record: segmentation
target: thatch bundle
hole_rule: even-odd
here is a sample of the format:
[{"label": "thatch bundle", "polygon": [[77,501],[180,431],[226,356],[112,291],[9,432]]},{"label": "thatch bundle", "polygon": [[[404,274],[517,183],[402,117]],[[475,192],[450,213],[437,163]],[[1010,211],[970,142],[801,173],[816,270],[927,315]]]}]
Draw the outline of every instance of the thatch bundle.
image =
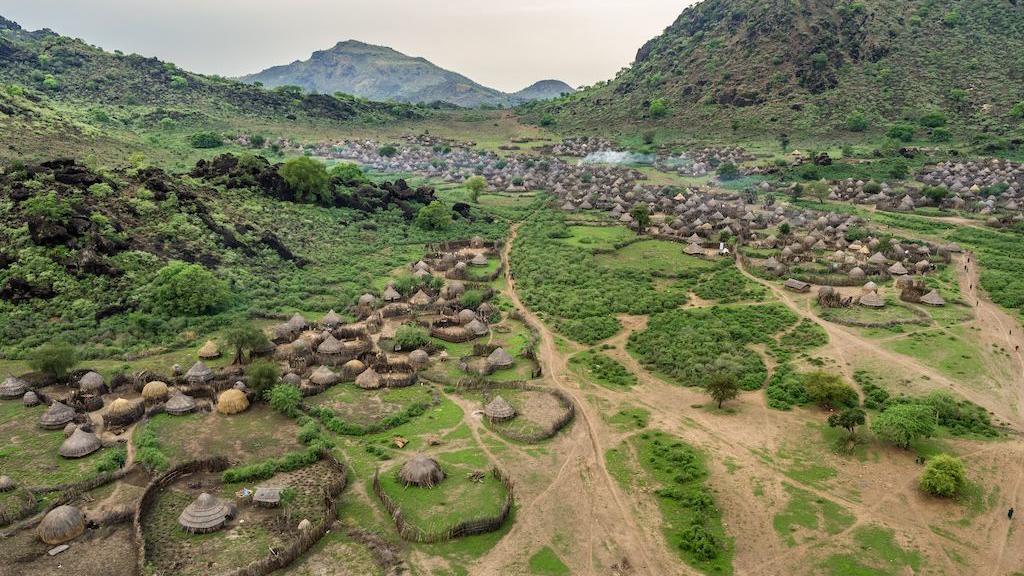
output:
[{"label": "thatch bundle", "polygon": [[174,415],[181,415],[189,413],[195,410],[196,406],[195,400],[191,397],[180,393],[176,393],[166,403],[164,408],[167,413]]},{"label": "thatch bundle", "polygon": [[325,387],[333,385],[337,383],[340,377],[326,366],[321,366],[313,372],[309,378],[310,382],[318,386]]},{"label": "thatch bundle", "polygon": [[169,391],[167,384],[161,381],[151,381],[144,386],[142,392],[142,396],[145,401],[149,403],[159,402],[167,399]]},{"label": "thatch bundle", "polygon": [[42,429],[57,430],[61,429],[75,418],[76,414],[72,408],[58,401],[54,401],[40,418],[39,425]]},{"label": "thatch bundle", "polygon": [[23,380],[10,375],[0,384],[0,399],[14,399],[24,396],[28,388],[28,384]]},{"label": "thatch bundle", "polygon": [[198,360],[185,374],[185,379],[192,384],[202,384],[213,380],[214,374],[212,370],[206,366],[202,360]]},{"label": "thatch bundle", "polygon": [[179,516],[178,521],[184,530],[190,533],[207,533],[215,531],[222,527],[230,516],[231,511],[228,505],[211,495],[204,492],[194,501],[185,508]]},{"label": "thatch bundle", "polygon": [[492,399],[484,408],[484,413],[491,421],[504,421],[514,418],[516,414],[515,408],[499,395]]},{"label": "thatch bundle", "polygon": [[435,459],[419,453],[404,463],[398,473],[398,479],[407,486],[414,486],[431,488],[439,484],[445,477],[445,473]]},{"label": "thatch bundle", "polygon": [[213,340],[207,340],[204,344],[198,351],[198,357],[201,359],[212,359],[219,358],[221,354],[219,347]]},{"label": "thatch bundle", "polygon": [[409,362],[412,367],[416,369],[421,369],[429,364],[429,356],[427,352],[422,349],[416,349],[409,354]]},{"label": "thatch bundle", "polygon": [[79,388],[83,393],[92,394],[102,394],[105,387],[105,383],[103,377],[98,373],[94,371],[90,371],[82,376],[79,381]]},{"label": "thatch bundle", "polygon": [[37,534],[44,543],[51,545],[59,545],[77,538],[85,531],[85,517],[78,508],[67,505],[63,505],[55,508],[46,515],[37,527]]},{"label": "thatch bundle", "polygon": [[122,398],[118,398],[111,403],[106,413],[103,417],[105,425],[109,427],[121,427],[126,426],[136,421],[141,418],[145,410],[143,402],[137,401],[132,401]]},{"label": "thatch bundle", "polygon": [[65,438],[69,438],[78,429],[78,425],[70,421],[63,429],[63,434]]},{"label": "thatch bundle", "polygon": [[224,391],[218,396],[217,405],[217,411],[225,415],[230,415],[239,413],[244,411],[248,408],[249,404],[247,397],[242,391],[233,388]]},{"label": "thatch bundle", "polygon": [[380,388],[382,384],[380,376],[371,366],[357,376],[355,380],[355,384],[362,389],[375,389]]},{"label": "thatch bundle", "polygon": [[86,431],[79,427],[74,432],[71,436],[64,441],[59,449],[59,454],[66,458],[78,458],[86,456],[100,449],[102,445],[95,433]]}]

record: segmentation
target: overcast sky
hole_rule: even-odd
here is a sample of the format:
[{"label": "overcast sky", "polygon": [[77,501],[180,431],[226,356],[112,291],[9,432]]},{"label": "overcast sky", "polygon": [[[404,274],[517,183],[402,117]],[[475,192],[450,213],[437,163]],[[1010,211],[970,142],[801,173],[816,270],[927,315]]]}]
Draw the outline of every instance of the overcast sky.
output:
[{"label": "overcast sky", "polygon": [[639,46],[673,22],[682,10],[696,0],[165,0],[0,0],[0,14],[28,29],[50,28],[61,34],[77,37],[106,49],[159,57],[196,72],[236,76],[309,57],[314,50],[328,48],[341,40],[352,39],[388,46],[466,75],[479,83],[511,92],[540,79],[557,78],[575,86],[613,77],[617,70],[631,62]]}]

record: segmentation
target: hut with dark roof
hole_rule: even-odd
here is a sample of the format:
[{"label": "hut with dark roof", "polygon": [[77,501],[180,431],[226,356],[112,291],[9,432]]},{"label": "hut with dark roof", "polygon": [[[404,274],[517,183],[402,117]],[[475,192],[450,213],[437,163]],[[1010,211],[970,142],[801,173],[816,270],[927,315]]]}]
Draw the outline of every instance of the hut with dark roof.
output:
[{"label": "hut with dark roof", "polygon": [[10,375],[0,384],[0,399],[15,399],[24,396],[28,390],[28,384],[23,380]]},{"label": "hut with dark roof", "polygon": [[514,363],[514,359],[501,346],[492,351],[486,360],[487,363],[491,368],[498,369],[510,367]]},{"label": "hut with dark roof", "polygon": [[513,406],[499,395],[493,398],[484,408],[484,413],[487,418],[492,421],[506,421],[516,417],[516,412]]},{"label": "hut with dark roof", "polygon": [[445,474],[438,462],[434,458],[421,454],[417,454],[404,463],[398,473],[398,478],[404,485],[430,488],[439,484],[445,478]]},{"label": "hut with dark roof", "polygon": [[98,373],[94,371],[89,371],[80,378],[79,383],[79,389],[84,393],[97,395],[102,394],[105,389],[105,383],[103,377]]},{"label": "hut with dark roof", "polygon": [[328,328],[333,328],[343,323],[344,319],[332,309],[321,319],[321,325]]},{"label": "hut with dark roof", "polygon": [[206,366],[203,361],[199,360],[185,373],[185,380],[194,385],[203,384],[213,380],[214,374],[212,370]]},{"label": "hut with dark roof", "polygon": [[185,508],[179,516],[178,521],[179,525],[187,532],[195,534],[208,533],[218,530],[225,524],[231,515],[230,507],[220,500],[209,494],[204,492],[194,501]]},{"label": "hut with dark roof", "polygon": [[785,288],[794,292],[801,293],[806,293],[810,291],[811,285],[805,282],[792,278],[785,280],[784,286]]},{"label": "hut with dark roof", "polygon": [[63,505],[55,508],[46,515],[37,527],[37,534],[44,543],[55,546],[71,541],[83,534],[85,530],[85,517],[78,508],[68,505]]},{"label": "hut with dark roof", "polygon": [[174,415],[183,415],[193,412],[196,408],[196,401],[191,397],[181,393],[176,393],[165,403],[164,410],[168,413]]},{"label": "hut with dark roof", "polygon": [[40,418],[39,425],[41,428],[51,430],[59,430],[63,428],[77,416],[74,409],[58,401],[54,401]]},{"label": "hut with dark roof", "polygon": [[258,506],[270,508],[279,506],[281,501],[282,488],[278,487],[260,486],[255,491],[252,498],[252,503]]},{"label": "hut with dark roof", "polygon": [[65,458],[71,459],[84,457],[100,449],[102,445],[95,433],[84,430],[80,427],[75,430],[73,434],[63,442],[59,449],[59,454]]},{"label": "hut with dark roof", "polygon": [[33,407],[37,405],[41,402],[35,391],[29,390],[23,395],[22,400],[23,405],[27,407]]}]

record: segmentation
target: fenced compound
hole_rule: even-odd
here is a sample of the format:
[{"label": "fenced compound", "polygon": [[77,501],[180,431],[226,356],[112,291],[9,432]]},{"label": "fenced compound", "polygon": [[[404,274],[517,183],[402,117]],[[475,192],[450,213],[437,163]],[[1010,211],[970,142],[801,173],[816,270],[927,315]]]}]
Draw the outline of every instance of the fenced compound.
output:
[{"label": "fenced compound", "polygon": [[467,378],[460,381],[457,385],[457,390],[490,392],[505,389],[546,393],[555,396],[563,412],[552,422],[537,432],[522,432],[511,429],[501,429],[499,433],[513,440],[526,443],[537,443],[552,438],[574,419],[576,409],[572,398],[566,393],[560,390],[521,381],[503,382],[495,382],[477,378]]},{"label": "fenced compound", "polygon": [[379,478],[379,470],[375,471],[372,484],[374,492],[395,523],[396,529],[403,540],[419,543],[436,543],[495,531],[501,528],[510,515],[514,505],[514,489],[512,480],[496,466],[491,469],[491,474],[503,484],[507,493],[500,511],[495,515],[466,520],[447,528],[435,531],[427,531],[409,522],[405,518],[399,505],[383,490]]}]

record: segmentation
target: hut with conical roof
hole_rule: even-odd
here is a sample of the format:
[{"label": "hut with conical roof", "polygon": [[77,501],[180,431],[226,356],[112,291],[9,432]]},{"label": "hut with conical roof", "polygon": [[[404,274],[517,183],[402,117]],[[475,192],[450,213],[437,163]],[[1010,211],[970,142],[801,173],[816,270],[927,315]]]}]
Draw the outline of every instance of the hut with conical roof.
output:
[{"label": "hut with conical roof", "polygon": [[358,359],[351,359],[342,366],[342,377],[346,380],[352,380],[366,370],[366,367],[364,363]]},{"label": "hut with conical roof", "polygon": [[328,328],[333,328],[343,323],[344,319],[340,315],[336,313],[334,309],[331,309],[321,320],[321,325]]},{"label": "hut with conical roof", "polygon": [[478,319],[475,319],[469,323],[465,326],[467,330],[471,333],[476,336],[483,336],[487,334],[489,330],[487,326],[482,322]]},{"label": "hut with conical roof", "polygon": [[65,458],[80,458],[88,455],[100,449],[102,444],[96,434],[90,431],[86,431],[80,427],[75,430],[73,434],[63,442],[59,449],[59,454]]},{"label": "hut with conical roof", "polygon": [[79,383],[79,389],[84,393],[98,395],[103,393],[105,389],[105,383],[103,377],[98,373],[94,371],[89,371],[80,378]]},{"label": "hut with conical roof", "polygon": [[866,293],[859,298],[859,303],[863,306],[874,308],[881,308],[885,306],[885,301],[876,292],[872,291]]},{"label": "hut with conical roof", "polygon": [[693,243],[689,243],[683,250],[685,254],[693,256],[703,256],[705,253],[703,248],[699,244]]},{"label": "hut with conical roof", "polygon": [[221,354],[219,347],[213,340],[207,340],[199,349],[197,354],[200,359],[206,360],[219,358]]},{"label": "hut with conical roof", "polygon": [[74,409],[58,401],[54,401],[40,418],[39,425],[41,428],[51,430],[59,430],[74,419],[76,415]]},{"label": "hut with conical roof", "polygon": [[428,295],[421,289],[416,292],[411,298],[410,296],[409,302],[411,305],[419,307],[428,306],[432,301],[431,297]]},{"label": "hut with conical roof", "polygon": [[458,322],[463,325],[468,324],[477,318],[476,313],[472,310],[467,308],[459,311],[457,315]]},{"label": "hut with conical roof", "polygon": [[245,394],[241,391],[237,389],[232,388],[222,392],[218,397],[217,404],[217,411],[222,414],[227,415],[231,415],[243,412],[248,408],[249,402]]},{"label": "hut with conical roof", "polygon": [[44,543],[55,546],[71,541],[83,534],[85,530],[85,517],[78,508],[68,505],[63,505],[55,508],[46,515],[37,527],[37,534]]},{"label": "hut with conical roof", "polygon": [[166,403],[164,408],[167,413],[174,415],[182,415],[190,413],[196,409],[196,401],[191,397],[181,393],[175,393]]},{"label": "hut with conical roof", "polygon": [[435,486],[445,479],[445,474],[438,462],[434,458],[421,454],[417,454],[404,463],[398,473],[398,478],[404,485],[430,488]]},{"label": "hut with conical roof", "polygon": [[15,399],[24,396],[28,390],[28,384],[23,380],[10,375],[0,384],[0,399]]},{"label": "hut with conical roof", "polygon": [[288,321],[287,323],[291,328],[294,332],[301,332],[307,329],[309,325],[306,319],[299,313],[295,313]]},{"label": "hut with conical roof", "polygon": [[945,305],[945,301],[938,292],[938,291],[934,289],[921,297],[920,302],[927,305],[937,307]]},{"label": "hut with conical roof", "polygon": [[107,427],[122,427],[127,426],[141,418],[145,410],[143,402],[139,401],[132,401],[122,398],[116,398],[110,405],[103,417],[104,423]]},{"label": "hut with conical roof", "polygon": [[150,381],[143,387],[142,394],[144,401],[151,404],[163,401],[167,399],[169,392],[167,384],[161,381]]},{"label": "hut with conical roof", "polygon": [[505,351],[503,347],[498,347],[492,351],[486,360],[488,366],[494,369],[498,369],[510,367],[514,362],[514,358]]},{"label": "hut with conical roof", "polygon": [[331,386],[337,383],[339,379],[339,376],[326,366],[319,366],[311,375],[309,379],[312,383],[320,387],[326,387]]},{"label": "hut with conical roof", "polygon": [[204,492],[194,501],[187,506],[179,516],[178,523],[186,532],[197,534],[213,532],[221,528],[227,521],[231,515],[230,507],[220,500],[209,494]]},{"label": "hut with conical roof", "polygon": [[488,266],[488,258],[484,254],[478,253],[469,261],[470,265],[477,266]]},{"label": "hut with conical roof", "polygon": [[905,267],[901,262],[896,262],[888,268],[888,274],[895,276],[902,276],[908,274],[908,271]]},{"label": "hut with conical roof", "polygon": [[212,370],[206,366],[202,360],[199,360],[185,373],[185,380],[194,385],[203,384],[213,380],[214,374]]},{"label": "hut with conical roof", "polygon": [[0,493],[4,492],[8,492],[12,490],[16,487],[14,482],[11,477],[3,474],[0,478]]},{"label": "hut with conical roof", "polygon": [[389,302],[396,302],[401,300],[401,294],[397,291],[393,285],[389,284],[384,291],[383,296],[384,301]]},{"label": "hut with conical roof", "polygon": [[376,299],[374,295],[369,293],[364,293],[359,297],[358,302],[359,306],[364,307],[372,307],[375,303]]},{"label": "hut with conical roof", "polygon": [[356,377],[355,384],[359,387],[367,390],[380,388],[382,384],[380,376],[372,367],[369,367]]},{"label": "hut with conical roof", "polygon": [[506,421],[516,417],[516,412],[513,406],[499,395],[493,398],[484,408],[484,413],[486,417],[492,421]]},{"label": "hut with conical roof", "polygon": [[335,357],[341,354],[344,350],[344,346],[342,342],[333,336],[333,334],[329,334],[317,348],[318,353],[324,356],[331,357]]},{"label": "hut with conical roof", "polygon": [[429,355],[424,349],[416,349],[409,354],[409,362],[412,367],[416,369],[421,369],[429,364]]}]

